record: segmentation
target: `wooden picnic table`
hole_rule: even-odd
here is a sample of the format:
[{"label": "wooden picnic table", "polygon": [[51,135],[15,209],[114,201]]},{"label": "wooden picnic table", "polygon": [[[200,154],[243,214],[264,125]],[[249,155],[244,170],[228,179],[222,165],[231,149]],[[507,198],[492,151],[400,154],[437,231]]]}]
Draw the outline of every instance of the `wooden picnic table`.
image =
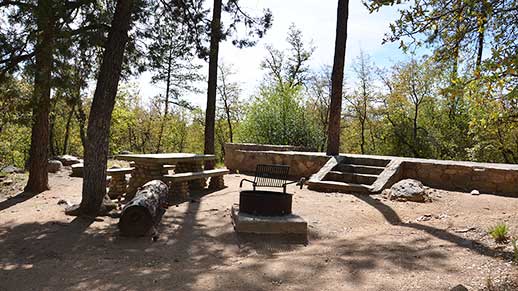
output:
[{"label": "wooden picnic table", "polygon": [[[142,186],[146,183],[153,180],[164,180],[163,177],[167,173],[167,169],[164,169],[164,165],[175,165],[174,173],[194,172],[198,172],[203,170],[204,161],[211,160],[216,160],[215,155],[203,154],[181,153],[162,153],[160,154],[126,154],[116,155],[115,158],[120,160],[131,161],[135,163],[133,172],[128,185],[127,194],[130,198],[137,192],[138,188]],[[206,179],[202,178],[191,181],[188,185],[193,189],[200,189],[205,187]]]}]

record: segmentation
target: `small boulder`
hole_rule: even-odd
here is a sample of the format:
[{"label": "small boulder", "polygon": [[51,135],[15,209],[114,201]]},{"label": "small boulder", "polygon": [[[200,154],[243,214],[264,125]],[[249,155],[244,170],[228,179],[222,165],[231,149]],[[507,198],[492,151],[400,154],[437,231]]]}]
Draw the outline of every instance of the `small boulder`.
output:
[{"label": "small boulder", "polygon": [[460,284],[458,285],[457,285],[451,289],[449,290],[452,291],[468,291],[468,290],[464,285]]},{"label": "small boulder", "polygon": [[473,190],[469,193],[472,195],[480,195],[480,192],[479,191],[475,189],[476,190]]},{"label": "small boulder", "polygon": [[57,160],[61,162],[63,166],[70,166],[72,165],[81,163],[81,160],[78,158],[74,156],[70,155],[62,155],[64,156],[59,156],[55,158]]},{"label": "small boulder", "polygon": [[0,172],[7,173],[7,174],[18,173],[24,173],[24,170],[20,168],[16,167],[12,165],[11,165],[4,167],[0,169]]},{"label": "small boulder", "polygon": [[9,186],[13,184],[14,182],[13,180],[9,179],[8,179],[2,182],[3,187],[4,186]]},{"label": "small boulder", "polygon": [[389,189],[384,190],[383,192],[386,197],[391,200],[404,201],[422,202],[426,202],[431,201],[430,197],[427,194],[425,188],[421,182],[417,180],[411,179],[405,179],[400,181],[395,184]]},{"label": "small boulder", "polygon": [[72,170],[72,172],[70,176],[75,177],[83,177],[83,170],[84,166],[81,162],[81,164],[75,164],[71,166]]},{"label": "small boulder", "polygon": [[48,172],[52,173],[56,173],[56,172],[60,171],[63,165],[60,161],[56,160],[49,160],[48,163]]}]

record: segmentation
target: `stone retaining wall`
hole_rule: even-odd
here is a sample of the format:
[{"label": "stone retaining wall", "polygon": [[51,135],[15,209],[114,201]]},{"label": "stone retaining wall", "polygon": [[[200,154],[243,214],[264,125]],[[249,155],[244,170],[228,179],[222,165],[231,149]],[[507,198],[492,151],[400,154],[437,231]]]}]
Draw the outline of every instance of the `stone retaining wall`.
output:
[{"label": "stone retaining wall", "polygon": [[325,164],[329,158],[323,153],[297,151],[302,149],[301,147],[289,146],[259,145],[251,144],[225,144],[225,164],[228,169],[234,172],[237,171],[244,173],[254,173],[257,164],[284,164],[290,166],[290,175],[295,178],[308,177],[319,170]]},{"label": "stone retaining wall", "polygon": [[304,147],[300,146],[284,145],[264,145],[260,144],[242,143],[225,143],[225,153],[228,154],[233,152],[237,150],[254,151],[275,151],[279,152],[292,151],[304,151]]},{"label": "stone retaining wall", "polygon": [[[518,165],[435,160],[380,156],[356,155],[351,154],[346,156],[376,159],[383,159],[400,160],[402,169],[398,172],[402,179],[407,178],[413,178],[421,181],[427,186],[441,189],[468,192],[475,189],[483,193],[490,193],[518,197]],[[257,164],[284,164],[290,166],[290,173],[294,178],[309,177],[319,171],[321,167],[325,165],[329,158],[325,153],[294,151],[296,147],[244,144],[226,144],[225,149],[225,165],[232,171],[239,171],[245,173],[254,173]]]},{"label": "stone retaining wall", "polygon": [[412,159],[405,158],[402,163],[403,171],[403,177],[416,179],[422,181],[424,185],[439,189],[469,192],[473,190],[477,190],[481,193],[490,193],[513,196],[518,196],[518,165],[479,163],[434,160]]}]

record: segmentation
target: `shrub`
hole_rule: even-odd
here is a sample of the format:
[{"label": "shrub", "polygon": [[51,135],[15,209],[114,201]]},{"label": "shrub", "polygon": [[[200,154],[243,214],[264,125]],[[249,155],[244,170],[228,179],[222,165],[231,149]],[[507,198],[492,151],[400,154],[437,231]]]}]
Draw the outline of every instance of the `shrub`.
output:
[{"label": "shrub", "polygon": [[498,243],[502,243],[506,242],[508,237],[509,227],[504,223],[499,223],[489,229],[489,233],[494,240]]}]

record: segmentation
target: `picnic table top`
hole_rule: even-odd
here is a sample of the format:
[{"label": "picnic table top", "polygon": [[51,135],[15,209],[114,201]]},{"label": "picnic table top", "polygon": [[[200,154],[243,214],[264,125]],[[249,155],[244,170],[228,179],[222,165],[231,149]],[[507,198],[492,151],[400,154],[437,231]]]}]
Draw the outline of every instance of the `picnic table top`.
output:
[{"label": "picnic table top", "polygon": [[209,154],[178,153],[162,153],[158,154],[123,154],[114,156],[118,159],[129,161],[149,163],[166,164],[174,164],[179,162],[192,161],[197,161],[214,160],[216,159],[215,155]]}]

